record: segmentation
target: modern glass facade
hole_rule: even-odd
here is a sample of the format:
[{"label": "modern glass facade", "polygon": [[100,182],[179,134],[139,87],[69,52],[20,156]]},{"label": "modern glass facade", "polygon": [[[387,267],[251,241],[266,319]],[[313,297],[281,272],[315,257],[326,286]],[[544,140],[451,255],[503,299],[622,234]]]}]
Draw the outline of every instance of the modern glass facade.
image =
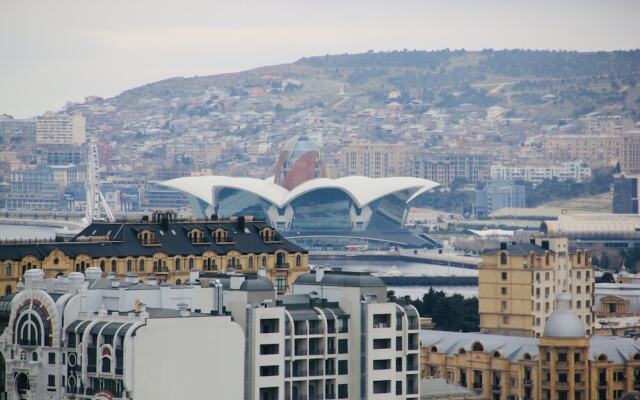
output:
[{"label": "modern glass facade", "polygon": [[246,215],[250,215],[259,220],[268,220],[267,212],[271,206],[270,203],[262,199],[256,195],[248,191],[244,191],[230,188],[225,188],[218,191],[216,195],[217,205],[215,211],[219,216],[224,217]]},{"label": "modern glass facade", "polygon": [[302,195],[290,203],[294,213],[292,222],[289,231],[302,231],[311,230],[315,231],[332,230],[343,230],[348,231],[352,230],[350,211],[355,206],[350,196],[342,190],[336,189],[321,189]]}]

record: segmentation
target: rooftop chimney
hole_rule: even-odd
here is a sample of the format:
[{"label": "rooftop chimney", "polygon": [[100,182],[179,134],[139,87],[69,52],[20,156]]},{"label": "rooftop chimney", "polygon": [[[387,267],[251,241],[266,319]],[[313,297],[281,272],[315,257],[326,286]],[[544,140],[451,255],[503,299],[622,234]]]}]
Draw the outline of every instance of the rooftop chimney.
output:
[{"label": "rooftop chimney", "polygon": [[215,214],[211,214],[211,220],[213,221],[217,221],[218,219],[218,215],[214,213]]},{"label": "rooftop chimney", "polygon": [[198,279],[199,281],[199,271],[195,270],[191,270],[189,274],[189,282],[191,283],[195,283]]},{"label": "rooftop chimney", "polygon": [[95,280],[101,278],[102,274],[102,270],[100,268],[96,267],[90,267],[85,270],[85,275],[86,279],[91,280]]},{"label": "rooftop chimney", "polygon": [[139,279],[138,274],[134,273],[128,273],[125,275],[124,282],[126,283],[133,284],[137,283]]}]

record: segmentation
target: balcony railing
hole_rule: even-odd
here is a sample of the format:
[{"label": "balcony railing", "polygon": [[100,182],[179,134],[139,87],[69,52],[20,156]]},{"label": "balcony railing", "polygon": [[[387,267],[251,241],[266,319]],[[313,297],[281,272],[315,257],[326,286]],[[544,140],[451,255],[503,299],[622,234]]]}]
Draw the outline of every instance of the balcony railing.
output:
[{"label": "balcony railing", "polygon": [[275,269],[280,270],[288,270],[290,266],[290,264],[288,263],[276,263],[275,265]]}]

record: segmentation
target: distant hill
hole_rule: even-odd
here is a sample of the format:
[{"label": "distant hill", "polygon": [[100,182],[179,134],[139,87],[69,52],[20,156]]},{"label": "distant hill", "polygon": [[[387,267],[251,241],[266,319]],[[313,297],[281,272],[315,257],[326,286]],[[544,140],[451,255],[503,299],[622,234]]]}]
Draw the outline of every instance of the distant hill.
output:
[{"label": "distant hill", "polygon": [[[499,105],[512,110],[512,115],[530,118],[544,122],[556,122],[560,119],[574,117],[594,111],[622,114],[636,120],[640,119],[640,90],[637,84],[640,79],[640,50],[584,53],[567,51],[495,50],[472,51],[458,50],[441,50],[437,51],[398,51],[306,57],[293,63],[266,67],[236,73],[197,77],[168,79],[125,91],[114,99],[118,106],[136,107],[140,99],[160,98],[165,100],[182,96],[200,96],[213,87],[229,90],[241,97],[248,97],[251,86],[265,86],[269,76],[298,79],[304,83],[303,89],[287,95],[287,99],[280,102],[284,108],[298,109],[339,103],[343,107],[361,108],[369,105],[386,104],[389,91],[396,90],[401,92],[401,96],[393,100],[405,104],[413,104],[409,111],[422,112],[429,107],[455,107],[461,104],[469,104],[484,107]],[[337,94],[341,89],[348,98],[348,102]]]}]

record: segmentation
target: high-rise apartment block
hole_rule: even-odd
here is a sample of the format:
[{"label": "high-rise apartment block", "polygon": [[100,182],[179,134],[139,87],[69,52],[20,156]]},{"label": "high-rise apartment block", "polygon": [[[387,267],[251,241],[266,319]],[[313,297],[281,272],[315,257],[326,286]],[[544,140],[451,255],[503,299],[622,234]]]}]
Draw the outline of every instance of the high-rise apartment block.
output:
[{"label": "high-rise apartment block", "polygon": [[533,238],[531,243],[502,243],[499,249],[484,251],[479,269],[479,300],[480,328],[482,332],[522,336],[539,337],[544,329],[545,321],[554,309],[554,300],[559,292],[567,292],[573,297],[572,306],[585,326],[587,335],[593,332],[592,298],[594,279],[590,253],[585,250],[569,250],[568,238],[556,237]]},{"label": "high-rise apartment block", "polygon": [[537,183],[547,180],[556,179],[560,181],[572,180],[576,182],[582,182],[591,178],[591,168],[579,160],[575,161],[568,161],[553,165],[546,164],[532,165],[506,165],[498,163],[491,166],[491,180],[498,180],[509,181],[516,180],[522,180]]},{"label": "high-rise apartment block", "polygon": [[486,184],[484,188],[476,191],[475,202],[475,214],[476,218],[487,218],[493,212],[505,207],[514,208],[521,208],[526,206],[526,189],[524,185],[517,184],[507,181],[491,181]]},{"label": "high-rise apartment block", "polygon": [[224,286],[225,307],[243,327],[246,337],[245,399],[419,399],[419,314],[413,306],[387,297],[386,287],[382,280],[367,273],[358,273],[317,270],[297,278],[293,285],[292,294],[276,297],[271,282],[259,276],[200,276],[201,281],[216,279]]},{"label": "high-rise apartment block", "polygon": [[450,185],[457,178],[464,178],[470,183],[476,183],[481,182],[489,178],[490,172],[490,159],[487,155],[481,154],[453,153],[449,154],[428,155],[414,156],[409,162],[410,174],[413,176],[431,180],[439,183],[443,185]]},{"label": "high-rise apartment block", "polygon": [[545,154],[550,158],[556,160],[582,160],[595,167],[611,167],[619,163],[622,173],[640,173],[640,131],[633,130],[615,135],[552,135],[545,138],[543,144]]},{"label": "high-rise apartment block", "polygon": [[36,144],[47,144],[80,145],[86,142],[86,121],[83,115],[79,113],[71,115],[64,113],[58,113],[48,112],[43,116],[38,118],[36,125]]},{"label": "high-rise apartment block", "polygon": [[405,159],[406,155],[405,146],[401,144],[373,143],[352,143],[343,149],[342,156],[343,160],[344,176],[349,176],[353,175],[364,176],[375,178],[386,177],[401,176],[405,176]]},{"label": "high-rise apartment block", "polygon": [[640,175],[632,175],[626,176],[622,174],[616,174],[614,177],[613,205],[612,210],[614,214],[638,214],[640,211],[640,203],[639,205],[640,196],[638,182]]}]

